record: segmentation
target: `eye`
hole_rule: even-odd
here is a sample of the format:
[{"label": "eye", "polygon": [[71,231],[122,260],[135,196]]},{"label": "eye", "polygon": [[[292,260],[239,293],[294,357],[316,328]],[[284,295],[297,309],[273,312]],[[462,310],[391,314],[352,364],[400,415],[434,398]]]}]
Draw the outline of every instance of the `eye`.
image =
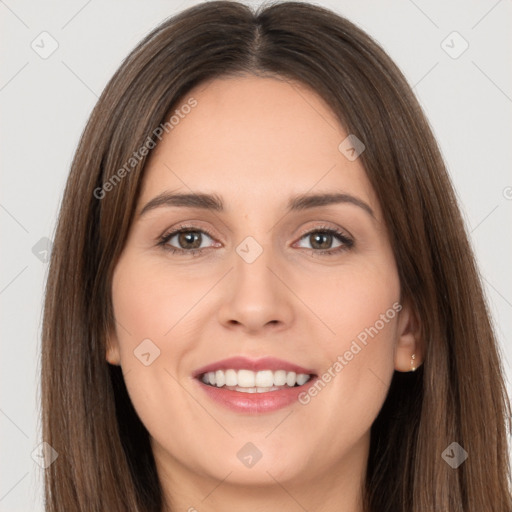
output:
[{"label": "eye", "polygon": [[[306,239],[304,240],[312,246],[309,248],[314,254],[329,255],[337,254],[353,247],[354,242],[350,237],[340,230],[326,227],[320,227],[308,232],[302,236],[300,240]],[[338,244],[333,247],[333,243],[337,243]],[[303,247],[307,249],[308,247]]]},{"label": "eye", "polygon": [[194,254],[201,254],[203,251],[212,245],[208,243],[208,239],[213,240],[211,235],[203,229],[191,228],[193,227],[180,226],[180,228],[164,235],[159,240],[158,245],[171,252],[171,253]]}]

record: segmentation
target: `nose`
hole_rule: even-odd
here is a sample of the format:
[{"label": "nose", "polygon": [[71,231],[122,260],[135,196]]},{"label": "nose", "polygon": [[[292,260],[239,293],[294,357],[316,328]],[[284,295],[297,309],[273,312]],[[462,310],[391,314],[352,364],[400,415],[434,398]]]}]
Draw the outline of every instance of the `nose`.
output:
[{"label": "nose", "polygon": [[234,269],[228,274],[221,306],[218,312],[219,321],[226,327],[242,329],[246,334],[253,334],[260,333],[265,330],[279,331],[290,327],[294,319],[294,298],[289,276],[270,249],[266,249],[252,262],[247,261],[237,253],[234,254]]}]

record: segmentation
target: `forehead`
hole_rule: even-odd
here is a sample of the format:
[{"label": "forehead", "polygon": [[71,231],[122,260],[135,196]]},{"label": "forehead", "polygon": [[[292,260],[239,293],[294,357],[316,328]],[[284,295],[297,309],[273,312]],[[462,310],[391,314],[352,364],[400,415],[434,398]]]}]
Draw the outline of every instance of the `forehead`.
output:
[{"label": "forehead", "polygon": [[[344,131],[337,118],[323,99],[304,85],[282,79],[248,76],[242,77],[215,79],[201,84],[188,92],[174,108],[173,127],[162,139],[154,150],[146,167],[141,199],[145,200],[165,190],[197,191],[221,194],[228,201],[249,201],[264,197],[269,200],[283,201],[283,191],[288,195],[299,194],[318,189],[357,194],[378,209],[375,197],[359,159],[350,161],[338,147],[349,134]],[[183,108],[187,104],[194,104],[194,108]]]}]

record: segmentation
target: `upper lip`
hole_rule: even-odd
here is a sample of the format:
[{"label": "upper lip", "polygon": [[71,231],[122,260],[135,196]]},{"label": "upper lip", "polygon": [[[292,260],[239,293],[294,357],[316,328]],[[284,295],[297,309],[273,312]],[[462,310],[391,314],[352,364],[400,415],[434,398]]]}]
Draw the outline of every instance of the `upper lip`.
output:
[{"label": "upper lip", "polygon": [[242,356],[236,356],[211,363],[198,369],[194,372],[193,377],[199,377],[205,373],[219,370],[236,369],[245,369],[254,371],[267,370],[277,371],[278,370],[284,370],[301,374],[315,375],[314,370],[308,369],[293,363],[280,359],[272,357],[265,357],[257,359],[252,359]]}]

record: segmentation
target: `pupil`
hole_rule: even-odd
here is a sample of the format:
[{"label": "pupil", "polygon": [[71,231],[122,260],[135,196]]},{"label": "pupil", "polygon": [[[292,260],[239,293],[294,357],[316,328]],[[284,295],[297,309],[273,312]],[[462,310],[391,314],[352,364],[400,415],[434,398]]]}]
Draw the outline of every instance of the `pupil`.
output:
[{"label": "pupil", "polygon": [[318,240],[324,239],[323,243],[320,241],[317,248],[324,249],[330,248],[329,247],[330,243],[332,236],[333,235],[327,234],[317,234],[312,234],[314,241],[312,244],[313,248],[316,245]]},{"label": "pupil", "polygon": [[200,234],[197,232],[182,232],[179,236],[179,241],[180,245],[184,245],[187,246],[187,244],[193,243],[195,237],[195,245],[187,247],[185,248],[199,248],[201,244],[200,241]]}]

